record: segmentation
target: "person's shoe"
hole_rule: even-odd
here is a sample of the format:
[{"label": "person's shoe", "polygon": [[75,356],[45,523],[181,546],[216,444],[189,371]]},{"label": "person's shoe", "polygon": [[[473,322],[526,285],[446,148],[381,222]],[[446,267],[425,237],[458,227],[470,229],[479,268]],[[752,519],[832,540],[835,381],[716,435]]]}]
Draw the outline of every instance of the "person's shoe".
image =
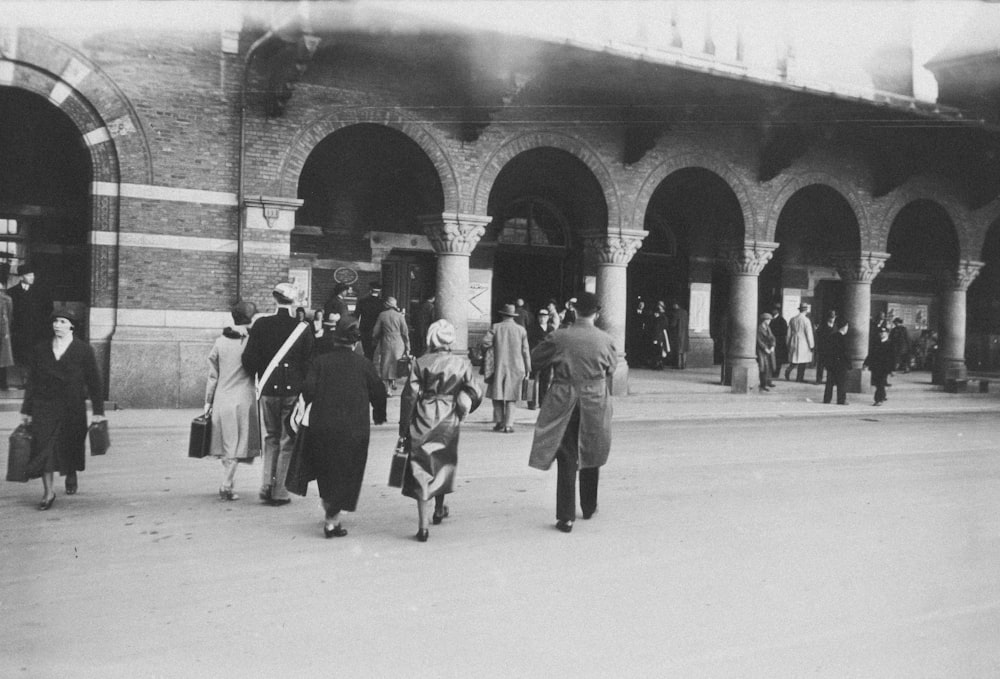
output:
[{"label": "person's shoe", "polygon": [[38,507],[39,510],[42,511],[49,510],[53,505],[56,496],[54,492],[51,497],[42,500]]},{"label": "person's shoe", "polygon": [[764,392],[768,392],[769,390],[770,389],[766,386],[761,386],[760,389],[760,391]]},{"label": "person's shoe", "polygon": [[327,539],[334,537],[343,537],[347,535],[348,531],[341,526],[340,522],[331,528],[325,525],[324,526],[324,534]]},{"label": "person's shoe", "polygon": [[429,529],[421,529],[416,533],[415,538],[420,542],[427,542],[429,535]]},{"label": "person's shoe", "polygon": [[881,401],[875,401],[873,404],[873,406],[881,406],[883,402]]},{"label": "person's shoe", "polygon": [[262,503],[271,503],[271,491],[270,486],[261,490],[258,495],[259,499]]},{"label": "person's shoe", "polygon": [[769,388],[773,388],[776,386],[774,382],[768,382],[766,386]]},{"label": "person's shoe", "polygon": [[448,517],[450,513],[449,508],[445,505],[440,513],[435,511],[432,518],[432,523],[435,525],[439,525],[443,519]]},{"label": "person's shoe", "polygon": [[838,402],[838,405],[849,405],[847,401],[842,401],[844,402]]},{"label": "person's shoe", "polygon": [[559,520],[556,524],[556,528],[560,531],[566,533],[571,533],[573,526],[573,521],[567,521]]},{"label": "person's shoe", "polygon": [[583,511],[582,516],[583,520],[587,520],[591,519],[594,514],[598,511],[596,507],[593,510],[589,511]]},{"label": "person's shoe", "polygon": [[223,487],[220,487],[219,492],[220,499],[224,501],[231,501],[238,500],[239,496],[234,493],[232,489],[227,489]]},{"label": "person's shoe", "polygon": [[283,506],[289,504],[292,500],[289,498],[273,498],[269,501],[271,506]]},{"label": "person's shoe", "polygon": [[72,495],[76,494],[78,487],[78,480],[77,475],[74,471],[66,476],[65,483],[65,491],[67,495]]},{"label": "person's shoe", "polygon": [[493,428],[491,429],[495,432],[502,432],[504,428],[502,424],[495,424]]},{"label": "person's shoe", "polygon": [[502,433],[512,433],[514,432],[514,428],[512,427],[504,427],[502,431],[504,432]]}]

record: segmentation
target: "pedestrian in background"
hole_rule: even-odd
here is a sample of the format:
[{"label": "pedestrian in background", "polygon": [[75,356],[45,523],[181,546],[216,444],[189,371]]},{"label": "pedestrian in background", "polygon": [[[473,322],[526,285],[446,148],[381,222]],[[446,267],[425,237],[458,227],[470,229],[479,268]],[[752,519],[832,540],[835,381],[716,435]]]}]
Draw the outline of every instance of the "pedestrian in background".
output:
[{"label": "pedestrian in background", "polygon": [[816,384],[822,384],[827,360],[826,361],[827,346],[830,336],[836,332],[836,327],[837,313],[835,309],[831,309],[826,312],[823,322],[818,325],[815,331],[815,338]]},{"label": "pedestrian in background", "polygon": [[837,327],[836,332],[831,335],[825,348],[827,355],[825,361],[827,376],[823,402],[828,405],[832,400],[834,388],[836,388],[838,405],[847,405],[846,394],[846,379],[850,365],[846,335],[849,329],[849,325],[846,319],[838,319],[836,323]]},{"label": "pedestrian in background", "polygon": [[324,317],[328,317],[332,313],[338,314],[340,318],[346,317],[350,312],[344,296],[349,289],[349,285],[342,283],[337,283],[334,287],[329,297],[324,304],[323,309]]},{"label": "pedestrian in background", "polygon": [[518,314],[514,321],[527,329],[534,323],[534,315],[527,306],[523,298],[517,298],[515,302],[515,307]]},{"label": "pedestrian in background", "polygon": [[785,370],[785,379],[790,380],[790,373],[793,368],[797,369],[796,376],[796,382],[804,382],[805,370],[813,360],[814,338],[812,323],[808,315],[810,304],[804,303],[798,307],[799,313],[789,321],[787,337],[788,349],[788,359],[789,363]]},{"label": "pedestrian in background", "polygon": [[427,350],[426,341],[426,336],[430,326],[437,320],[437,312],[435,304],[436,295],[432,293],[424,298],[417,307],[413,314],[413,336],[411,340],[411,344],[414,356],[420,356]]},{"label": "pedestrian in background", "polygon": [[399,436],[406,438],[410,455],[402,486],[402,494],[416,500],[418,513],[418,540],[425,542],[429,535],[428,523],[431,515],[431,501],[434,505],[432,521],[436,525],[451,514],[444,497],[453,491],[457,465],[460,424],[468,414],[478,408],[483,396],[475,378],[471,364],[467,358],[450,353],[456,330],[448,320],[441,319],[431,325],[426,336],[427,352],[415,360],[401,395],[399,427]]},{"label": "pedestrian in background", "polygon": [[527,331],[515,321],[517,314],[514,304],[506,304],[500,310],[501,321],[492,325],[484,337],[481,345],[485,350],[494,352],[494,373],[487,386],[486,395],[493,401],[493,431],[497,432],[510,433],[514,432],[513,425],[515,404],[521,397],[522,385],[526,376],[531,373],[531,362]]},{"label": "pedestrian in background", "polygon": [[676,368],[682,370],[686,368],[686,355],[689,349],[689,318],[688,311],[682,307],[677,302],[673,302],[667,315],[668,319],[667,324],[671,348],[671,361]]},{"label": "pedestrian in background", "polygon": [[14,362],[11,335],[11,325],[13,310],[13,301],[3,288],[0,288],[0,389],[5,390],[9,389],[8,376],[8,369],[14,366]]},{"label": "pedestrian in background", "polygon": [[384,302],[381,297],[381,284],[373,282],[369,284],[369,294],[357,302],[354,315],[358,318],[364,355],[370,360],[374,360],[375,342],[373,336],[373,330],[379,315],[384,309]]},{"label": "pedestrian in background", "polygon": [[305,467],[316,480],[324,509],[324,534],[326,538],[347,536],[341,512],[356,512],[367,461],[370,438],[370,424],[385,424],[387,393],[384,384],[370,361],[353,350],[361,338],[358,320],[349,314],[340,319],[331,334],[335,345],[332,350],[316,357],[310,365],[302,386],[302,399],[309,408],[308,430],[304,443]]},{"label": "pedestrian in background", "polygon": [[910,341],[908,332],[903,323],[903,319],[897,317],[893,319],[893,325],[889,333],[889,339],[893,354],[893,366],[891,371],[900,370],[908,374],[910,367]]},{"label": "pedestrian in background", "polygon": [[239,462],[250,463],[260,454],[260,432],[253,377],[242,364],[242,355],[249,337],[249,327],[256,312],[254,303],[241,301],[234,306],[231,312],[233,323],[222,330],[222,335],[216,339],[208,356],[209,372],[206,386],[205,413],[211,413],[211,430],[210,455],[221,460],[223,471],[222,483],[219,488],[220,499],[232,501],[239,497],[234,491],[234,480]]},{"label": "pedestrian in background", "polygon": [[24,372],[31,360],[34,347],[40,342],[51,337],[51,328],[49,316],[52,311],[52,302],[45,291],[36,283],[36,275],[34,269],[26,265],[20,265],[18,274],[20,279],[18,284],[6,290],[12,301],[13,309],[10,327],[13,357],[22,387],[27,378]]},{"label": "pedestrian in background", "polygon": [[765,391],[774,386],[772,379],[774,368],[774,358],[776,341],[770,326],[772,319],[771,314],[765,312],[760,315],[756,338],[756,356],[759,372],[759,390]]},{"label": "pedestrian in background", "polygon": [[651,320],[652,363],[651,367],[656,370],[663,370],[666,361],[671,351],[671,346],[668,329],[669,320],[666,314],[666,307],[664,301],[657,301]]},{"label": "pedestrian in background", "polygon": [[617,361],[617,351],[612,337],[595,325],[599,310],[596,296],[586,292],[577,297],[577,319],[572,327],[552,334],[533,351],[531,359],[536,370],[552,368],[553,380],[548,393],[542,404],[535,427],[529,462],[532,468],[548,470],[555,460],[557,467],[556,527],[561,531],[570,533],[576,517],[576,483],[579,470],[580,499],[583,518],[589,520],[598,509],[599,468],[605,464],[610,453],[612,410],[610,387]]},{"label": "pedestrian in background", "polygon": [[395,297],[390,296],[385,299],[383,311],[380,313],[373,329],[373,338],[376,344],[375,358],[379,374],[386,384],[387,389],[392,393],[396,391],[397,369],[398,360],[410,354],[410,348],[409,329],[404,314],[397,308],[397,301]]},{"label": "pedestrian in background", "polygon": [[54,476],[57,472],[65,477],[65,493],[72,496],[78,489],[78,473],[85,469],[85,443],[88,429],[86,403],[90,398],[93,422],[104,421],[103,383],[93,349],[87,342],[74,337],[74,330],[80,326],[80,319],[71,308],[60,308],[51,313],[52,340],[44,340],[33,347],[28,359],[28,380],[21,409],[22,423],[31,425],[34,440],[28,466],[28,478],[43,478],[43,496],[39,510],[49,510],[55,501]]},{"label": "pedestrian in background", "polygon": [[775,304],[771,310],[772,319],[770,323],[770,329],[775,339],[774,362],[773,376],[777,378],[780,374],[781,367],[788,361],[788,324],[782,314],[781,305]]},{"label": "pedestrian in background", "polygon": [[313,312],[312,323],[312,328],[314,337],[317,341],[324,336],[324,327],[323,322],[324,318],[324,314],[322,310],[316,310]]},{"label": "pedestrian in background", "polygon": [[[536,346],[554,331],[549,320],[550,313],[548,308],[542,308],[537,313],[527,331],[529,350],[533,350]],[[537,386],[535,393],[537,400],[529,399],[527,404],[529,409],[535,409],[544,398],[551,380],[551,370],[537,371],[535,378]]]},{"label": "pedestrian in background", "polygon": [[259,318],[251,326],[248,339],[242,355],[242,364],[256,379],[256,391],[264,432],[263,470],[259,498],[262,502],[275,506],[287,505],[291,500],[284,485],[294,444],[294,434],[289,426],[289,417],[297,401],[313,347],[314,339],[309,323],[300,322],[293,316],[292,309],[299,294],[297,287],[290,282],[281,282],[271,291],[277,307],[273,315]]},{"label": "pedestrian in background", "polygon": [[888,385],[887,380],[895,365],[894,359],[895,355],[888,328],[880,328],[879,336],[865,360],[863,366],[870,370],[872,383],[875,388],[874,401],[873,405],[880,406],[887,400],[886,388]]}]

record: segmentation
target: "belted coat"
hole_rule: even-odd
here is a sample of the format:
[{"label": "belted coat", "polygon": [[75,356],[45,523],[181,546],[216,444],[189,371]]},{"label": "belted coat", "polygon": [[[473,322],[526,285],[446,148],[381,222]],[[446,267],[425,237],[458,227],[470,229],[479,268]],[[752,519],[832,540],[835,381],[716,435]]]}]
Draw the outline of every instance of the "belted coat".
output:
[{"label": "belted coat", "polygon": [[520,400],[523,380],[532,371],[532,364],[527,331],[515,322],[514,317],[508,317],[493,325],[483,338],[481,345],[484,349],[491,350],[494,356],[494,372],[487,385],[486,397],[494,400],[515,401]]},{"label": "belted coat", "polygon": [[813,350],[815,345],[812,325],[808,316],[804,313],[800,313],[789,320],[787,337],[788,351],[788,363],[793,364],[807,364],[813,361]]},{"label": "belted coat", "polygon": [[577,449],[580,468],[599,467],[606,463],[610,452],[611,440],[612,401],[610,395],[610,379],[614,373],[617,362],[617,352],[612,336],[589,324],[577,323],[572,326],[555,331],[540,343],[531,353],[533,371],[538,372],[551,367],[552,382],[544,399],[536,422],[529,462],[530,467],[546,470],[551,467],[575,409],[579,408],[579,433],[577,439]]}]

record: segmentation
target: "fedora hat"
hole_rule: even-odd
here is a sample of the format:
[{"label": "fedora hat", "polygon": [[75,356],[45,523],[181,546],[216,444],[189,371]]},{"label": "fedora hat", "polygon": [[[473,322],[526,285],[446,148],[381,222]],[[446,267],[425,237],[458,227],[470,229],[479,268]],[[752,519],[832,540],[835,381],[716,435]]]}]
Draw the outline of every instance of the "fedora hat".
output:
[{"label": "fedora hat", "polygon": [[798,307],[799,312],[800,311],[806,311],[811,309],[810,304],[806,303],[801,303]]},{"label": "fedora hat", "polygon": [[505,316],[514,317],[518,315],[514,305],[512,304],[506,304],[497,312],[501,315]]}]

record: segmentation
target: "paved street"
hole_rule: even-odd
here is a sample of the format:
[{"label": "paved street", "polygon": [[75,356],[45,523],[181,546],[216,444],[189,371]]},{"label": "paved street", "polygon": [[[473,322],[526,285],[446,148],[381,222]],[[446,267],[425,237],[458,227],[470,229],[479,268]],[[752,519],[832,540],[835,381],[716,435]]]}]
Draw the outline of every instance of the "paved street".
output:
[{"label": "paved street", "polygon": [[[708,371],[636,376],[636,395],[618,400],[611,462],[601,473],[600,513],[565,536],[554,529],[555,475],[526,468],[533,412],[521,410],[512,436],[488,432],[488,403],[462,431],[459,491],[449,498],[453,516],[418,544],[414,503],[384,485],[396,427],[374,429],[366,486],[346,539],[323,540],[316,488],[286,507],[270,508],[255,501],[259,467],[241,468],[236,484],[244,499],[228,504],[217,500],[218,462],[184,457],[190,411],[120,411],[111,413],[114,446],[105,458],[89,459],[77,497],[59,496],[51,512],[36,511],[40,483],[0,485],[0,614],[5,623],[0,676],[9,677],[731,677],[995,677],[1000,675],[1000,491],[1000,398],[995,394],[946,395],[929,389],[919,376],[899,378],[888,407],[872,409],[868,395],[845,407],[816,404],[817,386],[782,383],[770,395],[732,396],[713,385]],[[16,414],[0,412],[0,429],[11,430]]]}]

